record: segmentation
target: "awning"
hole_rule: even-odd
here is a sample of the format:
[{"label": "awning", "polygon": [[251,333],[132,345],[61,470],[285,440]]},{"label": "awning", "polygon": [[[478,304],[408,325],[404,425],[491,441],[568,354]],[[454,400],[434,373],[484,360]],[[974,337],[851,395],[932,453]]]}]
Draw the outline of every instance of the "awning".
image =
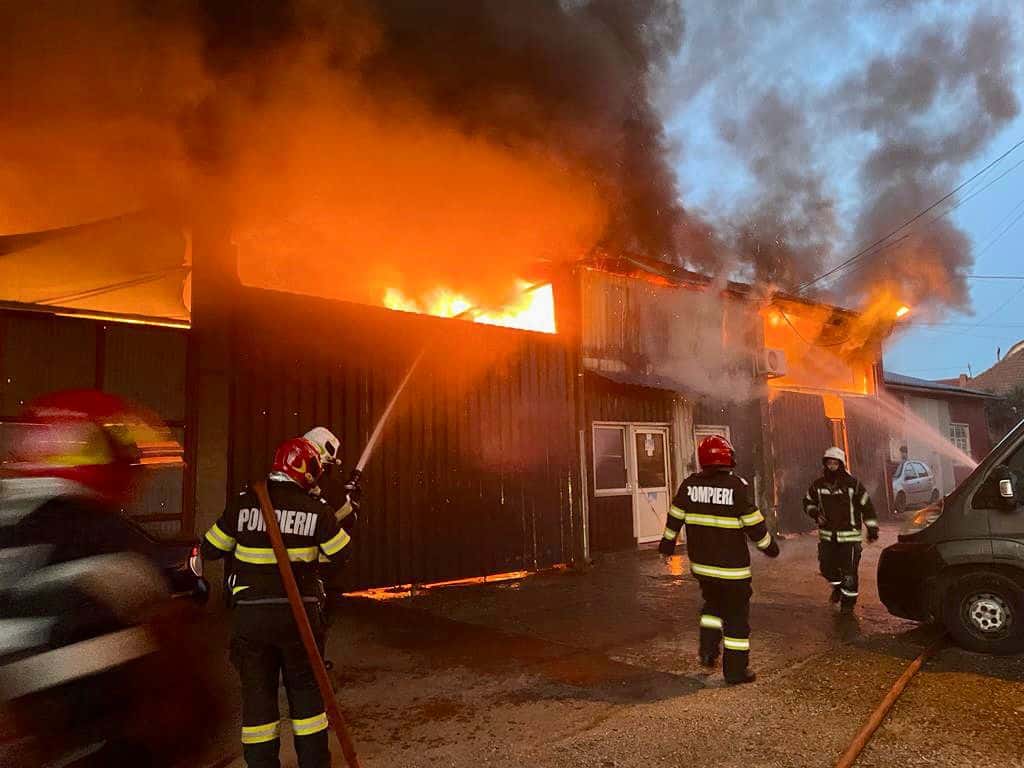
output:
[{"label": "awning", "polygon": [[10,305],[51,307],[97,313],[188,322],[190,316],[188,291],[191,256],[188,239],[181,228],[152,214],[138,213],[68,228],[0,237],[0,301]]}]

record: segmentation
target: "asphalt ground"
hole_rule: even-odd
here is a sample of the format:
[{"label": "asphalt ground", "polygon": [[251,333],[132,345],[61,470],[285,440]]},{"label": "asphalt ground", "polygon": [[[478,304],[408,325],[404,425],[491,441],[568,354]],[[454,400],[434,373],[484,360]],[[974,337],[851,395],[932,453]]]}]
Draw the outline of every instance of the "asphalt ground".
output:
[{"label": "asphalt ground", "polygon": [[[743,766],[831,766],[901,672],[931,641],[936,630],[893,618],[878,601],[874,575],[880,548],[895,538],[895,527],[884,527],[881,542],[866,547],[861,567],[861,598],[854,617],[842,617],[827,601],[829,588],[817,574],[816,541],[811,535],[784,541],[781,558],[771,561],[754,552],[751,657],[759,676],[755,684],[728,688],[718,674],[704,675],[695,660],[700,593],[681,556],[667,562],[651,550],[600,557],[587,569],[545,573],[514,581],[435,589],[385,600],[349,598],[343,602],[327,643],[339,693],[363,766]],[[984,657],[947,647],[936,655],[914,680],[859,761],[860,766],[1024,766],[1024,657]],[[238,723],[227,723],[217,749],[230,756]],[[286,737],[282,753],[284,766],[296,764]],[[243,766],[239,758],[222,764]]]}]

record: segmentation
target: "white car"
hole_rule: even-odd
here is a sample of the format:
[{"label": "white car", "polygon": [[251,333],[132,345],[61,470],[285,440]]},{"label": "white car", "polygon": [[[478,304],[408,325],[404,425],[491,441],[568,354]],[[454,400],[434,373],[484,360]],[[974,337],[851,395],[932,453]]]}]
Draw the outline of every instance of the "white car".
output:
[{"label": "white car", "polygon": [[925,463],[914,460],[906,460],[898,467],[892,479],[892,489],[896,512],[901,513],[913,506],[921,506],[938,501],[941,495],[939,490],[936,486],[936,478],[931,468]]}]

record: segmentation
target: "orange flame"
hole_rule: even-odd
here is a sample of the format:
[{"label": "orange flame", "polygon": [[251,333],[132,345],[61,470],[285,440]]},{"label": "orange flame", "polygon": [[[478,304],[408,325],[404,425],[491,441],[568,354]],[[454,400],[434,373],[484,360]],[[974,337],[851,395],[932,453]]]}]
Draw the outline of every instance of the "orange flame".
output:
[{"label": "orange flame", "polygon": [[768,386],[779,389],[800,389],[857,394],[874,394],[872,364],[880,357],[883,342],[893,332],[896,320],[903,318],[912,311],[902,300],[894,286],[881,285],[856,313],[839,312],[828,306],[786,300],[782,298],[762,310],[766,346],[783,350],[786,356],[787,370],[786,375],[768,380]]},{"label": "orange flame", "polygon": [[484,309],[477,307],[474,301],[462,294],[440,287],[424,297],[422,302],[407,296],[398,288],[388,288],[381,302],[390,309],[449,318],[464,316],[474,322],[546,333],[556,333],[553,290],[550,284],[535,286],[521,280],[517,280],[518,297],[514,302],[497,309]]}]

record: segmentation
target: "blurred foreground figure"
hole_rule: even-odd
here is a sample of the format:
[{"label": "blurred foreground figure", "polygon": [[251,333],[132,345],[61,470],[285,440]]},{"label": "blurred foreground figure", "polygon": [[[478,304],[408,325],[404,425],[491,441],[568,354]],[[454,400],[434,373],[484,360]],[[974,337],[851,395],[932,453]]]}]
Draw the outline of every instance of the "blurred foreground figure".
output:
[{"label": "blurred foreground figure", "polygon": [[180,450],[159,422],[118,398],[90,390],[48,395],[27,407],[24,430],[11,448],[0,491],[0,762],[23,766],[170,766],[188,763],[208,743],[220,714],[214,687],[199,654],[198,622],[189,622],[189,605],[170,599],[166,579],[140,531],[120,513],[131,497],[136,474],[143,465],[180,461]]}]

